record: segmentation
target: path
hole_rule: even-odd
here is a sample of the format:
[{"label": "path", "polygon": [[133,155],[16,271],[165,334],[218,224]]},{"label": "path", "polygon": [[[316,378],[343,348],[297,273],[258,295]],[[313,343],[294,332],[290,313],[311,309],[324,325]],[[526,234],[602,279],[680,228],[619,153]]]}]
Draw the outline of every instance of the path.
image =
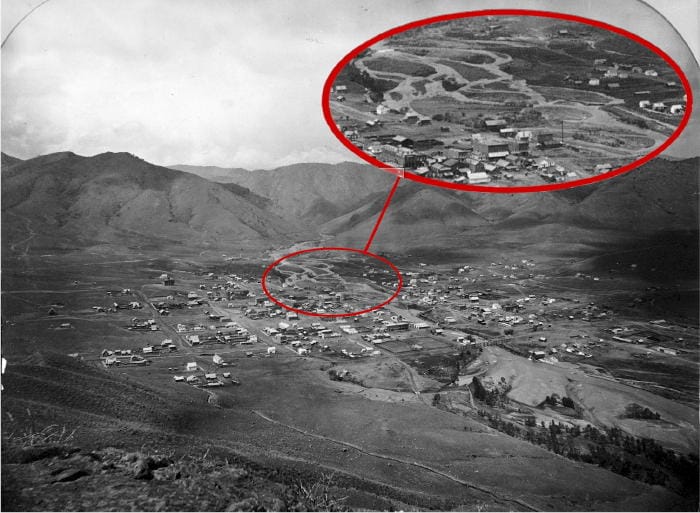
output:
[{"label": "path", "polygon": [[305,435],[351,448],[363,454],[377,458],[395,462],[419,468],[435,474],[466,487],[476,490],[489,496],[495,500],[501,502],[509,502],[517,505],[530,511],[539,511],[539,509],[519,499],[499,495],[494,491],[489,488],[475,484],[453,476],[445,472],[420,462],[407,460],[393,456],[367,450],[357,445],[350,442],[335,439],[327,436],[314,433],[282,422],[271,418],[264,414],[255,410],[251,410],[255,415],[271,423],[282,426]]}]

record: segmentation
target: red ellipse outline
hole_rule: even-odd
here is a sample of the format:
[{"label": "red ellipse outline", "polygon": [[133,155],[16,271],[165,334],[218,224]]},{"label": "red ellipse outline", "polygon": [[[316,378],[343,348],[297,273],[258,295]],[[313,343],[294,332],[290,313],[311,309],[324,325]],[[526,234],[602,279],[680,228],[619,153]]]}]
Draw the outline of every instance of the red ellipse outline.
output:
[{"label": "red ellipse outline", "polygon": [[[569,14],[548,11],[517,9],[485,9],[487,10],[469,11],[440,15],[408,23],[386,31],[361,44],[345,56],[332,70],[324,85],[322,96],[322,108],[324,117],[332,132],[341,143],[365,161],[375,166],[413,181],[443,188],[476,192],[499,193],[517,193],[540,192],[567,189],[606,180],[630,171],[648,162],[659,155],[677,139],[688,124],[692,112],[693,100],[692,89],[685,74],[677,63],[663,51],[650,42],[624,29],[603,22]],[[403,170],[393,168],[354,146],[339,130],[330,112],[330,95],[332,84],[342,69],[362,51],[376,43],[398,33],[425,25],[457,19],[492,15],[512,15],[535,16],[560,19],[587,24],[613,32],[626,37],[646,47],[661,57],[673,68],[683,85],[687,97],[685,114],[676,129],[663,144],[648,154],[637,160],[609,172],[591,177],[561,183],[527,186],[484,186],[453,183],[419,176]]]},{"label": "red ellipse outline", "polygon": [[[332,318],[357,316],[362,314],[371,312],[379,309],[393,301],[398,296],[403,285],[403,279],[401,273],[397,267],[387,259],[375,254],[361,249],[344,247],[317,247],[293,252],[278,259],[269,265],[262,274],[261,284],[263,291],[272,302],[285,309],[307,316]],[[316,252],[321,251],[348,251],[372,257],[388,265],[397,276],[398,286],[393,294],[385,301],[375,306],[362,310],[353,312],[336,314],[332,313],[323,313],[311,312],[289,306],[275,298],[268,289],[266,283],[267,276],[271,270],[282,262],[292,257],[307,253]]]}]

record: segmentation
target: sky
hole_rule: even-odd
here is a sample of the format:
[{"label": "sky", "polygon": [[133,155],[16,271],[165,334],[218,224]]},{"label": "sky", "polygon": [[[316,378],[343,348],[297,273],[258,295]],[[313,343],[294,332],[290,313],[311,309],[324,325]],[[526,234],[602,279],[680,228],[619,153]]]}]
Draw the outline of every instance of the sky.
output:
[{"label": "sky", "polygon": [[[411,21],[446,13],[500,7],[553,10],[598,19],[629,30],[659,46],[682,66],[698,91],[700,83],[696,60],[666,22],[638,0],[445,0],[299,0],[292,2],[284,0],[49,0],[22,23],[2,48],[2,151],[23,159],[64,150],[88,156],[106,151],[127,151],[160,165],[187,164],[260,169],[301,162],[337,162],[356,159],[331,133],[320,110],[322,87],[333,66],[352,49],[381,32]],[[698,56],[698,0],[647,0],[667,15],[685,36]],[[2,39],[15,23],[41,0],[2,0]],[[687,131],[668,151],[671,156],[697,155],[696,136]]]}]

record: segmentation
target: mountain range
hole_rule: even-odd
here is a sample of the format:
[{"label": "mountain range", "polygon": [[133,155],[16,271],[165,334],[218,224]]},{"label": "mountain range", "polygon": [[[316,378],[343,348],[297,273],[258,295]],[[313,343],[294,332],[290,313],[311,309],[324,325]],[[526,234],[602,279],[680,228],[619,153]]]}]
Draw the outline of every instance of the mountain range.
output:
[{"label": "mountain range", "polygon": [[[86,158],[67,152],[46,155],[24,161],[2,154],[2,213],[6,241],[31,231],[79,248],[99,243],[130,243],[134,241],[189,245],[250,248],[281,247],[301,241],[323,239],[334,244],[362,245],[371,231],[395,177],[364,164],[297,164],[270,170],[249,170],[188,166],[160,167],[127,153],[106,153]],[[547,243],[569,245],[604,243],[643,238],[670,231],[694,231],[698,229],[698,158],[679,161],[657,159],[627,174],[592,185],[548,193],[518,194],[463,193],[401,181],[376,237],[377,249],[396,251],[425,247],[452,249],[467,246],[477,238],[481,245],[497,246],[499,242],[528,245]]]}]

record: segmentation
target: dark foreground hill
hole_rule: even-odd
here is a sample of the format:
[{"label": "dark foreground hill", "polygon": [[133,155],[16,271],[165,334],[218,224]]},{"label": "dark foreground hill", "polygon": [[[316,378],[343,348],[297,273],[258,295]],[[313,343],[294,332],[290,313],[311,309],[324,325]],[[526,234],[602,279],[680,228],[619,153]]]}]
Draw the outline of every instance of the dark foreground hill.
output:
[{"label": "dark foreground hill", "polygon": [[50,353],[34,353],[23,361],[15,362],[3,379],[2,504],[4,511],[159,511],[315,511],[342,507],[338,489],[331,489],[332,480],[319,473],[306,473],[283,467],[260,465],[234,451],[188,435],[192,418],[208,414],[198,398],[188,390],[175,394],[153,389],[122,377],[112,375],[66,356]]},{"label": "dark foreground hill", "polygon": [[[263,368],[276,369],[272,375],[260,368],[236,394],[236,400],[210,404],[204,391],[189,386],[159,387],[64,356],[42,351],[12,362],[3,378],[2,509],[9,510],[70,511],[74,510],[287,511],[355,509],[360,510],[590,510],[682,510],[689,507],[681,497],[669,491],[630,480],[594,466],[568,460],[480,425],[475,421],[424,407],[375,402],[337,394],[328,379],[314,380],[313,362],[301,368],[276,359],[266,360]],[[380,430],[366,428],[350,437],[353,443],[336,440],[328,423],[338,407],[370,412],[373,416],[356,418],[354,422],[379,421],[396,431],[400,422],[413,432],[415,453],[404,457],[399,444],[381,437],[381,446],[376,448],[371,436],[383,436]],[[285,418],[285,406],[291,399],[309,415],[326,417],[307,429],[264,418]],[[448,468],[440,472],[440,454],[449,447]],[[296,398],[284,390],[291,389],[313,394]],[[265,406],[256,403],[256,389],[265,394]],[[436,428],[426,428],[427,412]],[[429,447],[433,456],[427,458],[422,452]]]}]

